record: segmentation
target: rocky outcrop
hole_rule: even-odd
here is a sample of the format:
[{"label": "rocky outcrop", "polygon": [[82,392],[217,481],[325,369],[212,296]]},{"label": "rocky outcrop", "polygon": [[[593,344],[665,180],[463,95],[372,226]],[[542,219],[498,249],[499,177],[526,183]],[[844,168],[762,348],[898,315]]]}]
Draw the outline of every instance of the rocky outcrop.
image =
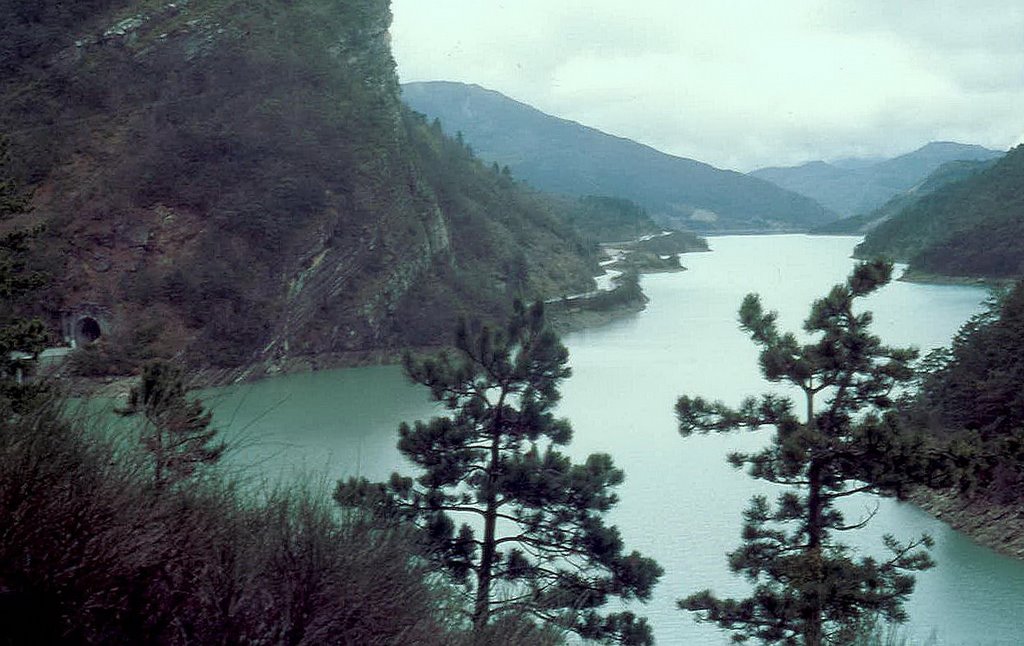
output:
[{"label": "rocky outcrop", "polygon": [[[20,6],[3,33],[31,48],[0,45],[5,76],[0,83],[0,128],[10,131],[23,182],[36,188],[34,219],[47,221],[49,238],[38,261],[56,277],[42,306],[57,328],[60,314],[86,301],[110,311],[110,331],[100,344],[120,370],[151,356],[179,356],[192,365],[228,369],[224,374],[250,374],[322,354],[377,354],[448,338],[452,317],[463,313],[500,316],[513,296],[531,298],[586,288],[595,265],[588,249],[554,217],[549,203],[480,163],[461,143],[447,139],[403,107],[389,47],[390,12],[387,0],[259,2],[231,0],[178,0],[172,3],[89,0],[72,4],[46,0],[32,11]],[[25,35],[51,28],[52,40]]]},{"label": "rocky outcrop", "polygon": [[1002,505],[982,499],[968,499],[946,491],[935,491],[922,489],[914,492],[909,499],[927,512],[981,544],[1008,556],[1024,560],[1024,510],[1018,505],[1010,504]]}]

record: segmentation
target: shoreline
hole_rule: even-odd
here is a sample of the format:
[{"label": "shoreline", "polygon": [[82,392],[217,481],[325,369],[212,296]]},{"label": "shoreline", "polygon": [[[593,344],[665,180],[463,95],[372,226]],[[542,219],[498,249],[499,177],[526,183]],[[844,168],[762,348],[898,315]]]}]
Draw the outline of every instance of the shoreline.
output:
[{"label": "shoreline", "polygon": [[[188,376],[193,389],[213,388],[258,381],[279,376],[338,369],[372,366],[400,365],[405,354],[433,354],[451,346],[430,345],[396,348],[380,348],[288,357],[284,359],[262,361],[236,368],[205,368],[194,371]],[[561,336],[603,326],[638,313],[646,307],[646,299],[641,303],[632,303],[601,311],[578,308],[559,311],[552,307],[546,308],[549,326]],[[138,375],[121,375],[102,377],[80,377],[56,374],[49,377],[70,397],[125,397],[138,380]]]},{"label": "shoreline", "polygon": [[989,289],[1001,288],[1012,284],[1014,279],[1002,279],[972,276],[952,276],[905,269],[901,275],[895,280],[915,284],[983,287]]},{"label": "shoreline", "polygon": [[[277,376],[328,370],[369,366],[400,365],[405,353],[420,354],[433,354],[449,346],[438,345],[375,348],[260,360],[235,368],[200,368],[187,374],[191,389],[211,388],[253,382]],[[549,326],[561,336],[605,325],[640,312],[645,308],[649,298],[641,293],[641,299],[598,310],[553,300],[547,302],[546,312]],[[138,377],[134,374],[99,377],[79,377],[66,374],[62,366],[57,366],[49,375],[64,393],[73,397],[127,397]],[[616,250],[620,255],[601,264],[607,275],[611,271],[621,275],[626,252]],[[640,274],[685,272],[687,267],[680,265],[676,267],[662,267],[641,269]]]},{"label": "shoreline", "polygon": [[[999,505],[983,500],[962,498],[952,491],[916,489],[904,499],[974,542],[1010,558],[1024,561],[1024,508],[1010,505]],[[293,357],[274,361],[265,361],[234,369],[204,369],[193,374],[193,386],[198,389],[258,381],[283,375],[368,366],[400,365],[404,353],[423,354],[436,353],[445,346],[436,345],[405,348],[382,348]],[[646,296],[642,302],[638,301],[601,311],[575,307],[547,307],[549,326],[561,336],[598,328],[635,315],[646,308]],[[126,396],[130,388],[137,383],[137,375],[100,378],[60,378],[65,391],[71,395],[118,398]],[[907,282],[975,286],[986,284],[982,279],[967,278],[933,282],[922,280],[922,275],[913,275],[914,280],[908,280],[905,273],[899,279]],[[677,272],[686,271],[681,267]]]},{"label": "shoreline", "polygon": [[905,499],[930,515],[978,544],[991,549],[1000,554],[1018,560],[1024,560],[1024,509],[1017,505],[1003,505],[980,499],[966,499],[949,490],[940,491],[924,489],[918,489],[911,492]]}]

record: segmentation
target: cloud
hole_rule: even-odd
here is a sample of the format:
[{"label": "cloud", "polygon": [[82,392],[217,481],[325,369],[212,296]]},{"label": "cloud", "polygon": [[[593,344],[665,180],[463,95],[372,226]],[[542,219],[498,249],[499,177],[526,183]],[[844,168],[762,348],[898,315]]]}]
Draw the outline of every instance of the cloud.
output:
[{"label": "cloud", "polygon": [[673,153],[740,170],[816,159],[870,154],[895,155],[931,141],[952,139],[1004,148],[1019,142],[1024,112],[1024,9],[996,1],[913,0],[899,3],[796,0],[770,3],[737,0],[686,5],[665,0],[630,3],[614,0],[588,0],[496,2],[394,0],[393,42],[402,80],[451,80],[478,83],[549,112]]}]

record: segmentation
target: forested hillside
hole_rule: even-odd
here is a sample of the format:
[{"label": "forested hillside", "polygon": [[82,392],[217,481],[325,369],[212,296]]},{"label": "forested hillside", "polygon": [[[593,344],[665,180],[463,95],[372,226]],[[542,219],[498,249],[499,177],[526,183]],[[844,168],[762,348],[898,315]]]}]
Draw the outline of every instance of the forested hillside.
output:
[{"label": "forested hillside", "polygon": [[[560,211],[571,225],[576,228],[586,240],[601,243],[620,242],[642,240],[654,237],[665,237],[665,227],[658,225],[643,208],[628,199],[603,196],[585,196],[569,202]],[[671,248],[661,253],[680,253],[708,250],[707,241],[691,232],[675,230],[673,235]]]},{"label": "forested hillside", "polygon": [[514,296],[533,297],[589,288],[595,265],[588,248],[555,213],[557,205],[478,161],[462,143],[448,139],[402,106],[389,47],[389,8],[385,0],[355,2],[202,0],[174,3],[111,0],[71,3],[2,1],[0,131],[10,136],[16,180],[34,191],[34,211],[20,220],[46,223],[45,255],[36,262],[53,277],[42,312],[55,332],[63,314],[88,310],[103,322],[103,336],[85,370],[124,370],[149,357],[184,353],[194,365],[263,369],[314,355],[323,357],[439,342],[463,311],[503,318]]},{"label": "forested hillside", "polygon": [[745,231],[758,232],[806,230],[837,217],[811,199],[782,189],[766,181],[713,167],[695,160],[669,155],[627,139],[612,136],[581,124],[547,115],[539,110],[479,86],[450,82],[428,82],[403,84],[403,99],[414,109],[440,121],[448,134],[461,133],[483,159],[508,166],[512,172],[540,189],[575,196],[598,194],[622,196],[640,204],[661,224],[703,232]]},{"label": "forested hillside", "polygon": [[838,220],[815,229],[812,233],[821,234],[866,234],[882,223],[897,215],[903,210],[910,207],[925,196],[946,185],[969,177],[994,164],[995,160],[987,161],[954,161],[945,163],[933,172],[924,180],[907,191],[896,196],[877,209]]},{"label": "forested hillside", "polygon": [[981,277],[995,279],[1018,278],[1024,270],[1024,147],[1017,147],[988,169],[961,181],[947,185],[917,201],[889,220],[875,228],[857,248],[856,253],[860,258],[884,253],[900,261],[910,262],[910,271],[952,277]]},{"label": "forested hillside", "polygon": [[923,430],[940,442],[950,444],[961,468],[953,487],[944,495],[920,493],[916,500],[949,523],[987,545],[1019,558],[1024,557],[1024,514],[1021,510],[1024,499],[1024,282],[1017,282],[1013,288],[994,299],[986,310],[963,326],[949,349],[940,350],[929,357],[921,388],[905,413],[910,427]]}]

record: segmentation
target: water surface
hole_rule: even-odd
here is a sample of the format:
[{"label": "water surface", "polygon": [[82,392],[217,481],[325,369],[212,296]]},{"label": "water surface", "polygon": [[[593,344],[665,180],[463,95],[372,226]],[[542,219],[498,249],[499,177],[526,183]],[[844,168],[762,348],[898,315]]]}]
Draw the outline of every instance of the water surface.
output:
[{"label": "water surface", "polygon": [[[736,326],[737,307],[746,292],[759,292],[767,308],[779,310],[782,329],[798,330],[812,300],[846,277],[854,261],[849,259],[856,237],[747,236],[711,238],[712,253],[684,255],[687,273],[646,275],[642,284],[651,301],[644,312],[603,327],[567,336],[574,376],[564,383],[560,413],[572,419],[576,437],[568,452],[580,458],[594,451],[609,452],[628,477],[611,520],[622,528],[628,547],[653,555],[667,571],[653,601],[640,611],[652,621],[660,644],[727,644],[729,636],[675,608],[676,599],[708,586],[720,594],[743,594],[746,584],[728,571],[724,554],[739,544],[740,515],[751,494],[770,490],[727,465],[723,458],[731,451],[757,449],[768,437],[754,432],[682,439],[676,432],[672,405],[682,392],[736,403],[767,388],[756,368],[757,350]],[[396,469],[409,470],[395,448],[397,424],[434,414],[425,390],[405,383],[398,367],[373,367],[288,376],[217,391],[217,420],[245,438],[247,446],[233,455],[233,465],[258,465],[257,473],[291,477],[311,471],[328,482],[354,473],[381,480]],[[920,574],[918,588],[907,608],[912,619],[905,632],[915,644],[935,635],[939,644],[1019,644],[1024,623],[1024,565],[979,546],[910,505],[865,497],[849,501],[846,511],[851,519],[880,507],[870,526],[848,542],[867,552],[881,555],[878,538],[887,532],[909,539],[927,530],[935,539],[936,569]],[[916,345],[924,351],[947,344],[960,325],[979,308],[987,293],[976,287],[917,285],[895,282],[866,301],[875,316],[875,331],[890,345]]]}]

